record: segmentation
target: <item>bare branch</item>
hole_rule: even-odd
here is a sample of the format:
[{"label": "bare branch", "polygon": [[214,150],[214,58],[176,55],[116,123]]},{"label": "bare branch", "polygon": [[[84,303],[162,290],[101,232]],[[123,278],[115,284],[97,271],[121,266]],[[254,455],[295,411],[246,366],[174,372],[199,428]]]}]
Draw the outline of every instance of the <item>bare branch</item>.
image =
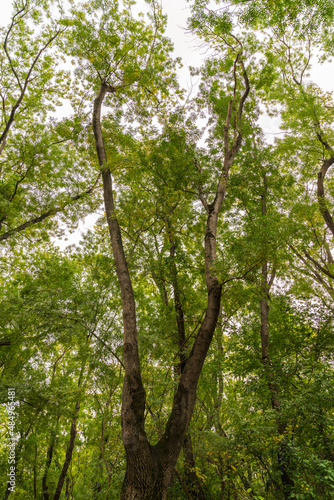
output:
[{"label": "bare branch", "polygon": [[103,344],[104,347],[117,359],[121,366],[125,369],[124,364],[117,354],[98,336],[93,332],[91,332],[92,335]]}]

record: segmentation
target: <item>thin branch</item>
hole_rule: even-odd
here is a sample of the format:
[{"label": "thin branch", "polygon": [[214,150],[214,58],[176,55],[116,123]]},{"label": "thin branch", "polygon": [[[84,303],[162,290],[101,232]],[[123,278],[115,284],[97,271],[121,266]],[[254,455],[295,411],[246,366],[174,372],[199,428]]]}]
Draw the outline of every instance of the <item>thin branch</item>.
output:
[{"label": "thin branch", "polygon": [[325,287],[328,293],[332,296],[333,292],[333,288],[326,283],[326,282],[318,272],[314,269],[310,268],[309,262],[291,245],[289,245],[290,249],[295,253],[310,271],[311,275],[302,270],[298,269],[298,271],[300,271],[307,275],[307,276],[311,277],[317,281],[317,282]]},{"label": "thin branch", "polygon": [[[21,92],[15,104],[12,108],[10,115],[5,128],[0,138],[0,144],[4,141],[7,136],[14,119],[16,112],[20,105],[25,95],[31,75],[39,59],[42,54],[53,41],[62,33],[66,30],[66,28],[56,31],[55,33],[43,46],[39,51],[33,61],[28,72],[24,82],[23,87],[17,76],[19,86],[21,90]],[[6,48],[4,44],[6,53],[10,63],[12,70],[16,76],[16,73],[11,62],[11,60]],[[7,37],[6,36],[5,45],[7,41]]]},{"label": "thin branch", "polygon": [[330,166],[334,164],[334,155],[329,159],[324,161],[322,167],[318,173],[317,188],[317,195],[318,199],[319,207],[321,214],[333,236],[334,236],[334,222],[331,214],[330,213],[326,204],[324,188],[324,180],[327,172]]},{"label": "thin branch", "polygon": [[268,283],[268,292],[269,292],[271,287],[273,284],[276,274],[276,268],[274,267]]},{"label": "thin branch", "polygon": [[181,475],[177,468],[175,466],[174,470],[182,488],[183,489],[186,496],[188,500],[193,500],[193,498],[190,493],[184,481],[183,480]]},{"label": "thin branch", "polygon": [[[13,28],[17,25],[19,21],[16,22],[15,20],[20,14],[26,10],[27,6],[27,1],[23,6],[21,10],[20,10],[13,16],[11,24],[7,32],[3,46],[12,71],[16,79],[21,90],[21,92],[23,88],[18,75],[17,74],[14,68],[11,58],[7,49],[7,45],[9,37]],[[28,11],[21,16],[19,20],[20,20],[26,15],[27,15]]]},{"label": "thin branch", "polygon": [[20,225],[15,228],[8,231],[0,236],[0,241],[3,241],[7,239],[17,233],[23,231],[29,227],[30,227],[41,222],[49,217],[53,216],[65,209],[71,202],[75,201],[92,192],[96,186],[101,174],[100,172],[94,184],[90,188],[79,194],[71,197],[69,201],[62,205],[53,209],[48,210],[40,215],[29,220]]},{"label": "thin branch", "polygon": [[318,263],[305,249],[304,252],[304,253],[309,260],[322,272],[328,276],[330,278],[334,279],[334,274],[331,273],[325,268]]}]

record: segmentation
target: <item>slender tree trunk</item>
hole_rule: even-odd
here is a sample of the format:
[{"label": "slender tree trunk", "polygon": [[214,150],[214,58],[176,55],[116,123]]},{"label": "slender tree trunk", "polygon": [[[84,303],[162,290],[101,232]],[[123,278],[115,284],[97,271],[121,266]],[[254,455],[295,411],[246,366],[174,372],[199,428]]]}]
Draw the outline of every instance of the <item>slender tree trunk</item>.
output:
[{"label": "slender tree trunk", "polygon": [[166,217],[164,220],[167,228],[167,232],[170,245],[171,271],[171,279],[174,297],[174,309],[176,314],[177,332],[177,343],[179,363],[175,368],[175,371],[178,377],[182,374],[184,368],[187,360],[185,352],[186,344],[186,337],[184,315],[181,298],[181,294],[179,284],[177,267],[175,262],[176,246],[176,240],[171,225],[170,220]]},{"label": "slender tree trunk", "polygon": [[71,494],[70,485],[70,479],[67,475],[66,479],[65,490],[65,499],[68,500],[70,499],[70,492]]},{"label": "slender tree trunk", "polygon": [[[20,460],[21,456],[22,449],[24,445],[24,441],[25,441],[30,432],[32,427],[32,423],[31,423],[28,429],[25,433],[23,432],[22,432],[19,440],[16,446],[15,451],[15,461],[16,475],[16,479],[18,476],[18,464]],[[4,495],[3,500],[7,500],[11,494],[11,490],[9,489],[10,485],[8,482],[6,488]]]},{"label": "slender tree trunk", "polygon": [[157,473],[158,457],[153,456],[152,449],[147,438],[144,426],[144,416],[146,400],[146,394],[142,382],[137,341],[137,325],[135,304],[132,285],[124,252],[121,233],[115,211],[113,190],[111,174],[106,163],[106,156],[100,121],[102,102],[107,92],[112,92],[116,90],[102,81],[100,90],[94,102],[93,119],[93,128],[97,154],[102,173],[105,209],[118,280],[120,285],[123,308],[124,341],[123,350],[125,372],[122,399],[122,413],[121,417],[123,442],[126,451],[127,463],[126,472],[121,496],[125,499],[132,500],[150,497]]},{"label": "slender tree trunk", "polygon": [[51,438],[51,442],[47,450],[47,457],[46,462],[45,469],[42,480],[42,486],[43,496],[44,500],[49,500],[49,495],[47,481],[47,477],[48,471],[52,461],[53,452],[55,441],[55,434],[53,434]]},{"label": "slender tree trunk", "polygon": [[34,466],[33,467],[33,479],[34,495],[35,500],[37,497],[37,465],[38,451],[37,442],[35,445],[35,446]]},{"label": "slender tree trunk", "polygon": [[193,498],[197,500],[207,500],[205,495],[200,481],[196,473],[196,466],[194,458],[191,435],[192,434],[188,433],[185,438],[183,448],[184,452],[185,478],[185,482],[187,485],[188,490]]},{"label": "slender tree trunk", "polygon": [[112,472],[114,464],[115,466],[116,460],[113,465],[109,461],[105,456],[105,447],[108,442],[108,436],[106,433],[106,428],[108,420],[109,414],[109,409],[112,401],[112,397],[118,386],[117,381],[115,386],[110,388],[107,401],[105,404],[105,409],[104,411],[101,429],[100,448],[100,453],[99,457],[101,465],[101,475],[97,477],[95,486],[94,487],[94,498],[100,498],[100,493],[102,490],[103,482],[103,471],[104,473],[102,462],[104,463],[107,470],[108,478],[108,483],[105,496],[106,500],[107,500],[111,484]]},{"label": "slender tree trunk", "polygon": [[[277,429],[279,435],[283,435],[286,430],[286,424],[281,420],[280,411],[280,406],[279,391],[272,368],[272,363],[270,358],[269,343],[269,293],[275,277],[275,269],[273,269],[271,276],[268,276],[268,263],[266,259],[262,266],[262,274],[261,291],[262,297],[260,305],[261,315],[261,340],[262,362],[266,372],[268,388],[269,388],[272,408],[278,412],[278,424]],[[278,467],[280,471],[284,495],[285,500],[290,500],[290,494],[294,485],[290,470],[290,466],[291,462],[289,449],[287,444],[284,439],[279,443],[277,455],[278,457]],[[267,191],[268,191],[266,174],[264,172],[263,177],[263,182],[264,188],[262,196],[262,215],[267,216]]]},{"label": "slender tree trunk", "polygon": [[[50,497],[47,482],[47,477],[49,469],[51,465],[53,456],[53,452],[56,440],[56,431],[52,431],[51,434],[51,439],[47,450],[47,454],[44,473],[42,479],[42,486],[43,496],[44,500],[49,500]],[[60,418],[58,415],[57,420],[57,426]]]},{"label": "slender tree trunk", "polygon": [[67,447],[65,459],[62,470],[60,474],[58,482],[53,499],[54,500],[59,500],[68,469],[71,462],[73,452],[74,448],[76,435],[77,431],[77,420],[80,407],[80,403],[78,400],[75,407],[74,416],[71,424],[70,435],[70,439]]},{"label": "slender tree trunk", "polygon": [[[174,307],[176,315],[177,328],[178,334],[177,343],[179,362],[176,368],[177,377],[180,377],[186,364],[187,358],[185,353],[186,343],[186,335],[183,309],[182,305],[177,266],[176,267],[175,258],[177,243],[169,220],[167,217],[165,221],[169,238],[170,248],[172,283],[174,298]],[[205,500],[205,496],[195,470],[195,463],[191,435],[188,431],[183,444],[184,457],[185,475],[185,482],[178,473],[179,480],[187,496],[199,500]]]},{"label": "slender tree trunk", "polygon": [[175,472],[180,484],[181,484],[183,490],[186,496],[187,500],[194,500],[188,489],[186,484],[183,480],[182,476],[181,475],[177,469],[175,469]]},{"label": "slender tree trunk", "polygon": [[[81,395],[79,395],[78,399],[75,406],[74,413],[71,424],[70,437],[66,452],[65,459],[58,481],[58,483],[52,500],[59,500],[65,480],[68,469],[70,465],[75,444],[75,440],[77,432],[77,422],[80,406]],[[78,388],[80,389],[83,383],[83,378],[86,362],[87,361],[83,361],[79,377],[78,384]]]}]

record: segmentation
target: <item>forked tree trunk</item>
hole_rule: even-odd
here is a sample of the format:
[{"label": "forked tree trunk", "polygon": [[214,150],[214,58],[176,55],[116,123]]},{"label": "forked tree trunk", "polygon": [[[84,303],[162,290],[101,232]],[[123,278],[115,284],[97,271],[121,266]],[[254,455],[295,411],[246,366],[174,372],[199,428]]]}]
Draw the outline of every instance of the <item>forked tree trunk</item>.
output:
[{"label": "forked tree trunk", "polygon": [[[93,128],[98,159],[102,173],[105,209],[116,270],[122,297],[124,337],[123,350],[125,372],[123,385],[121,422],[123,442],[126,453],[126,471],[121,494],[121,500],[164,500],[173,478],[175,465],[182,448],[195,405],[197,384],[216,326],[220,309],[221,287],[214,270],[216,255],[216,238],[218,218],[225,194],[229,170],[241,144],[241,133],[240,128],[243,106],[249,91],[249,85],[246,72],[239,53],[234,64],[235,85],[234,95],[229,104],[224,133],[225,155],[223,171],[219,180],[214,202],[209,205],[201,189],[200,198],[207,213],[207,221],[205,235],[205,272],[208,298],[206,312],[189,356],[183,368],[175,394],[170,415],[163,435],[158,443],[153,446],[149,443],[145,430],[145,414],[146,394],[142,382],[137,340],[136,310],[132,284],[124,252],[121,233],[116,214],[111,174],[108,167],[101,126],[101,106],[107,92],[115,93],[117,89],[104,81],[94,102],[93,117]],[[245,86],[245,90],[238,103],[236,97],[237,67],[241,67]],[[229,135],[233,111],[235,111],[234,127],[232,141]]]}]

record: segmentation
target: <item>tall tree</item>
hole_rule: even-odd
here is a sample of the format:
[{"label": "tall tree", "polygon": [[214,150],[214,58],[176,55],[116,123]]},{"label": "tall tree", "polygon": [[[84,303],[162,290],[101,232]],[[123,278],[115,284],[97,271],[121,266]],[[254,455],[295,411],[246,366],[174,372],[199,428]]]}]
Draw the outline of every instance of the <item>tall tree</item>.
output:
[{"label": "tall tree", "polygon": [[[183,444],[195,404],[198,379],[215,330],[220,309],[221,285],[215,272],[217,223],[225,195],[227,181],[230,169],[242,143],[242,115],[245,102],[249,92],[249,84],[241,49],[234,50],[233,73],[234,85],[232,95],[229,99],[223,137],[224,145],[224,153],[221,172],[218,179],[215,196],[212,202],[207,200],[201,187],[200,199],[207,214],[205,234],[205,256],[204,260],[208,302],[203,320],[182,371],[164,433],[156,445],[150,445],[145,432],[144,420],[146,396],[142,381],[137,338],[137,324],[136,310],[132,284],[124,251],[121,232],[116,213],[112,180],[101,128],[101,106],[107,92],[116,93],[116,86],[107,82],[103,76],[100,90],[94,102],[93,125],[97,153],[103,177],[105,207],[111,242],[122,298],[124,330],[124,347],[123,351],[125,370],[122,405],[122,421],[123,441],[127,455],[127,469],[122,491],[122,498],[165,498],[174,473],[174,467]],[[240,92],[240,75],[244,88]]]}]

